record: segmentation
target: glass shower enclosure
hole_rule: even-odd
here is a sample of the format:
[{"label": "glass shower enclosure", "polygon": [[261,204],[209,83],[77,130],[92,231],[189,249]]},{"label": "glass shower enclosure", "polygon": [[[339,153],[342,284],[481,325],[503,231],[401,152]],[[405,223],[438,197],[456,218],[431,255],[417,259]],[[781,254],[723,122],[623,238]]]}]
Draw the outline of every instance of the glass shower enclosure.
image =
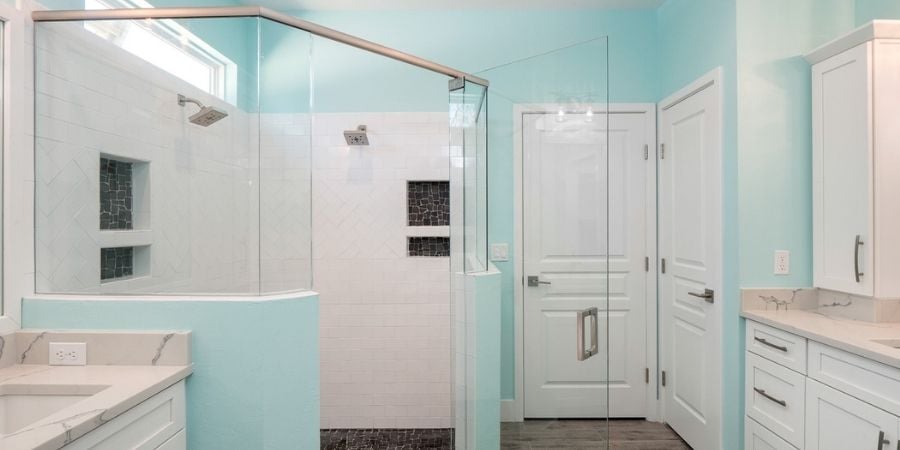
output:
[{"label": "glass shower enclosure", "polygon": [[[378,406],[341,404],[340,384],[355,381],[335,378],[354,363],[371,364],[363,349],[342,352],[334,333],[346,323],[359,327],[383,320],[385,329],[397,324],[394,310],[426,309],[433,326],[409,325],[419,342],[440,350],[432,361],[398,349],[368,347],[368,353],[407,354],[403,367],[434,366],[432,377],[415,385],[441,404],[427,406],[434,416],[419,425],[450,430],[456,448],[475,448],[476,416],[493,381],[481,383],[498,371],[476,372],[476,347],[493,345],[489,334],[475,328],[474,291],[465,288],[467,276],[488,272],[487,243],[487,80],[271,10],[256,7],[117,9],[118,1],[87,0],[84,11],[44,11],[35,14],[35,282],[39,296],[156,296],[248,300],[309,290],[319,292],[324,303],[321,311],[323,428],[352,427],[360,417],[333,417],[340,411],[357,410],[378,418]],[[375,299],[383,303],[403,303],[387,314],[367,304],[368,318],[341,312],[351,289],[369,292],[372,281],[388,289],[384,280],[428,266],[428,279],[449,281],[420,304],[412,279]],[[418,184],[439,189],[443,182],[449,191],[449,223],[426,230],[406,224],[407,190]],[[376,94],[364,82],[387,72],[404,80]],[[377,335],[361,344],[407,345],[408,339]],[[390,378],[383,383],[402,397],[403,382]],[[377,243],[367,232],[394,229]],[[391,391],[371,395],[381,402],[390,401]],[[497,419],[482,432],[497,434]],[[482,328],[499,317],[481,317]],[[433,150],[427,155],[414,153],[425,145]],[[376,386],[381,381],[364,377],[358,380]],[[418,163],[428,171],[405,170]],[[372,197],[361,197],[365,185]],[[388,368],[393,361],[375,361]],[[388,274],[386,264],[400,272]]]}]

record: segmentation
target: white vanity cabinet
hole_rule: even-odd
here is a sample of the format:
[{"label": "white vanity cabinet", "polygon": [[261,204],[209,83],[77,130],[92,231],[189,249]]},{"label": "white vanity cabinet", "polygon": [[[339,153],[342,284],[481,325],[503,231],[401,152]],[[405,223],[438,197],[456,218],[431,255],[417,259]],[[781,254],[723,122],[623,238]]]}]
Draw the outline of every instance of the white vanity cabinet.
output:
[{"label": "white vanity cabinet", "polygon": [[897,204],[900,194],[900,103],[895,100],[900,97],[900,21],[875,21],[806,55],[812,66],[813,215],[814,286],[821,288],[876,298],[900,298],[900,232],[900,208]]},{"label": "white vanity cabinet", "polygon": [[852,449],[891,450],[900,449],[900,368],[885,365],[845,351],[748,319],[747,334],[745,405],[745,450],[847,450]]},{"label": "white vanity cabinet", "polygon": [[184,381],[182,380],[155,395],[74,441],[63,448],[67,450],[81,450],[85,449],[102,450],[140,449],[183,450],[187,449],[185,426],[186,421],[185,390]]}]

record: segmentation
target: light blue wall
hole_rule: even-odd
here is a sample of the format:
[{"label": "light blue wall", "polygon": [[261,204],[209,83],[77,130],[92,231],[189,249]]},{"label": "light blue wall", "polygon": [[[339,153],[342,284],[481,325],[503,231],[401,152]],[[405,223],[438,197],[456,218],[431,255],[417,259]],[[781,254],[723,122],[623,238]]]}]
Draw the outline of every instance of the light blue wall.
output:
[{"label": "light blue wall", "polygon": [[856,25],[862,25],[869,21],[877,19],[900,19],[900,1],[894,0],[856,0],[855,11],[855,19]]},{"label": "light blue wall", "polygon": [[180,329],[193,331],[192,343],[194,371],[187,381],[188,447],[197,450],[244,449],[319,449],[319,357],[318,296],[265,301],[173,300],[49,300],[27,299],[23,301],[22,322],[24,328],[82,329]]},{"label": "light blue wall", "polygon": [[742,324],[739,317],[738,246],[739,231],[737,197],[738,188],[737,127],[736,100],[737,85],[736,38],[735,27],[736,19],[735,2],[716,0],[670,0],[658,9],[659,34],[666,39],[660,39],[659,53],[660,65],[660,98],[664,98],[704,74],[718,67],[722,67],[723,111],[723,274],[723,291],[721,297],[723,313],[722,336],[723,360],[723,448],[741,448],[743,414],[742,401]]},{"label": "light blue wall", "polygon": [[467,343],[475,357],[470,359],[476,367],[468,369],[474,372],[474,385],[470,384],[466,388],[474,390],[470,398],[474,397],[470,407],[468,421],[474,424],[474,428],[467,431],[473,435],[467,439],[475,445],[468,448],[481,449],[500,449],[500,379],[497,375],[500,368],[500,354],[501,350],[500,331],[496,325],[500,320],[501,309],[500,300],[501,274],[494,269],[482,274],[467,275],[467,281],[472,287],[466,291],[475,293],[467,300],[469,312],[475,316],[469,320],[474,323],[474,329],[469,335],[473,341]]},{"label": "light blue wall", "polygon": [[[740,243],[741,287],[803,287],[812,285],[811,200],[811,130],[810,69],[802,54],[854,27],[854,0],[805,0],[786,3],[775,0],[738,2],[738,101],[740,164],[740,222],[742,231]],[[791,251],[791,275],[773,275],[773,259],[775,249]]]}]

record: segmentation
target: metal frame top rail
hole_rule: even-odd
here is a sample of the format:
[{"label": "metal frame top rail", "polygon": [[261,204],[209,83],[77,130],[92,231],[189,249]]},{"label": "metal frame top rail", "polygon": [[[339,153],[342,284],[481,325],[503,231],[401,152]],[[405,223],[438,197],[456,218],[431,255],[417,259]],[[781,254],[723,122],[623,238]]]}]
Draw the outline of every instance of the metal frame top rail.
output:
[{"label": "metal frame top rail", "polygon": [[489,84],[488,80],[385,46],[298,18],[263,7],[255,6],[238,6],[236,7],[194,7],[115,9],[103,10],[45,10],[32,12],[32,21],[37,22],[58,22],[104,20],[176,19],[202,18],[261,17],[335,41],[454,78],[460,78],[487,87]]}]

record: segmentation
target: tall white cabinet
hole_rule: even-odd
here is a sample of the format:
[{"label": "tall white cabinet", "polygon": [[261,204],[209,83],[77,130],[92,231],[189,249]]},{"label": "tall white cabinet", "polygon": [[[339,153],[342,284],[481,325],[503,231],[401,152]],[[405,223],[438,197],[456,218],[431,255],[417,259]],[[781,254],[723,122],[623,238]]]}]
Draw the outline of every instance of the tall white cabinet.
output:
[{"label": "tall white cabinet", "polygon": [[821,288],[876,298],[900,298],[900,21],[875,21],[806,55],[812,66],[813,209],[814,285]]}]

